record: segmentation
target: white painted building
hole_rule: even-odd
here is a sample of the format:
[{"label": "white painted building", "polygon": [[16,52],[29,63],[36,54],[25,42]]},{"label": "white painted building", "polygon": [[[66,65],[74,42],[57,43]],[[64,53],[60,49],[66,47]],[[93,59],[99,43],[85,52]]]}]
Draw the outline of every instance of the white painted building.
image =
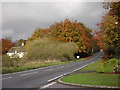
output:
[{"label": "white painted building", "polygon": [[11,57],[9,58],[22,58],[24,56],[25,52],[25,48],[22,46],[20,47],[13,47],[8,51],[7,55]]}]

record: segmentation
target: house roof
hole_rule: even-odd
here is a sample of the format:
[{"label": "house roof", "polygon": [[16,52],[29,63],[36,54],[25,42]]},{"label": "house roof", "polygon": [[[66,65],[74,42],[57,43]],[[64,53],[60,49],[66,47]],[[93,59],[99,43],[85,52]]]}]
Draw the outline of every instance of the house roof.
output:
[{"label": "house roof", "polygon": [[13,47],[7,52],[10,53],[14,53],[15,51],[20,52],[25,52],[25,48],[23,47]]}]

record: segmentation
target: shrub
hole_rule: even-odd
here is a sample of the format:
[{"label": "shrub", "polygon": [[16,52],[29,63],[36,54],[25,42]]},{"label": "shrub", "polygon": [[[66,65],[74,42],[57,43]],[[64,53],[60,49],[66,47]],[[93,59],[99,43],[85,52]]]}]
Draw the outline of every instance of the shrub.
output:
[{"label": "shrub", "polygon": [[104,61],[104,64],[99,68],[98,68],[97,72],[100,73],[109,73],[114,72],[115,65],[116,66],[118,63],[118,59],[110,59],[106,61]]},{"label": "shrub", "polygon": [[11,58],[7,55],[6,54],[2,56],[2,67],[14,67],[15,66],[16,67],[17,65],[17,68],[20,60],[19,58]]},{"label": "shrub", "polygon": [[62,61],[75,59],[74,58],[74,52],[75,54],[78,50],[77,47],[78,46],[74,43],[69,42],[71,43],[65,43],[57,41],[51,41],[50,39],[46,38],[41,38],[43,39],[38,39],[27,43],[26,47],[27,53],[26,57],[28,61],[29,60],[39,60],[43,61],[50,60],[58,60]]}]

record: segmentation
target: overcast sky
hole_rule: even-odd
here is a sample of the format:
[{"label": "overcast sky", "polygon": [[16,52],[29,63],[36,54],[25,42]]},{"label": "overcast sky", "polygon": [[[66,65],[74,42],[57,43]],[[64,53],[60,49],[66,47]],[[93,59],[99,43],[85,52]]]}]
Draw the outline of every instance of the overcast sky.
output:
[{"label": "overcast sky", "polygon": [[18,2],[20,3],[14,2],[4,2],[2,5],[2,34],[3,38],[6,37],[12,37],[12,38],[14,41],[20,39],[26,39],[31,36],[32,32],[37,28],[47,28],[51,25],[57,22],[59,22],[67,18],[74,20],[78,20],[79,22],[83,22],[85,25],[93,30],[97,29],[97,28],[96,24],[100,22],[101,21],[101,17],[104,15],[106,11],[103,8],[103,4],[100,2],[63,2]]}]

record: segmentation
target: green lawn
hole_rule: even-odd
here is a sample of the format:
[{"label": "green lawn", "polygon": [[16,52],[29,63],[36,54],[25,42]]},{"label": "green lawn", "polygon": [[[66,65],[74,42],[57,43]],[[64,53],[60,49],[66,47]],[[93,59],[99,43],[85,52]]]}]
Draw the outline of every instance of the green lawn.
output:
[{"label": "green lawn", "polygon": [[81,71],[95,71],[100,67],[103,65],[103,61],[101,60],[100,60],[96,62],[85,67],[86,68],[81,69]]},{"label": "green lawn", "polygon": [[118,85],[118,75],[120,78],[120,75],[116,74],[104,74],[90,73],[84,73],[80,74],[76,74],[69,76],[64,77],[62,80],[62,81],[72,83],[82,84],[93,85],[97,85],[110,86],[120,86],[120,85]]},{"label": "green lawn", "polygon": [[[63,77],[62,80],[62,81],[72,83],[82,84],[91,85],[95,85],[110,86],[119,86],[120,88],[120,85],[118,85],[118,76],[120,79],[120,74],[109,74],[111,73],[107,74],[103,73],[102,74],[98,73],[83,73],[79,74],[75,74],[68,76]],[[112,58],[109,62],[109,63],[108,62],[107,60],[107,62],[105,61],[100,60],[90,65],[89,65],[81,70],[79,71],[95,71],[100,70],[98,69],[102,67],[104,71],[105,69],[106,71],[106,67],[108,69],[109,66],[111,66],[111,64],[109,64],[110,62],[112,61],[113,63],[113,59]],[[103,63],[104,61],[105,65],[103,65]],[[111,67],[109,68],[110,70],[111,68]],[[107,64],[105,63],[108,63],[108,64]]]}]

